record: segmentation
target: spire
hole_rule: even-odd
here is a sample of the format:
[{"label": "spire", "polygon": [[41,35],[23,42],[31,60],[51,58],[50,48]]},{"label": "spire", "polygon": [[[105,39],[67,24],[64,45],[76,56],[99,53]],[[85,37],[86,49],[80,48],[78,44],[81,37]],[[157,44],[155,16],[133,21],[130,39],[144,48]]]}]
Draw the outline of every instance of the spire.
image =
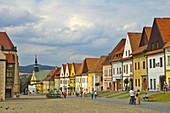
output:
[{"label": "spire", "polygon": [[39,71],[39,69],[37,61],[37,55],[35,55],[35,62],[34,67],[34,71],[37,72]]}]

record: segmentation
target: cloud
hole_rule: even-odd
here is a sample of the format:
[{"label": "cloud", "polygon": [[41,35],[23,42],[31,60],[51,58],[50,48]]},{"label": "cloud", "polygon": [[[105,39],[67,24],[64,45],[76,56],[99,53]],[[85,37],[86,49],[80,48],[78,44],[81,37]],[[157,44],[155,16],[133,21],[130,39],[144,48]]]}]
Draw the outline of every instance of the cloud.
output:
[{"label": "cloud", "polygon": [[36,23],[39,19],[40,18],[30,13],[27,9],[21,8],[14,8],[16,9],[6,6],[0,6],[0,16],[1,14],[0,23],[1,21],[0,27],[12,26],[12,27],[14,26],[25,25],[29,23]]},{"label": "cloud", "polygon": [[111,1],[105,0],[68,0],[30,0],[25,1],[17,0],[13,1],[5,0],[0,0],[0,15],[4,18],[0,18],[0,30],[7,32],[11,39],[18,48],[20,61],[20,65],[26,65],[32,61],[32,56],[37,53],[42,64],[48,64],[59,65],[63,63],[75,61],[82,61],[86,57],[100,57],[100,55],[108,54],[122,38],[126,37],[127,33],[131,31],[136,31],[141,32],[143,27],[146,25],[152,25],[154,17],[161,16],[169,16],[169,9],[170,1],[151,1],[145,0],[140,2],[135,0],[130,1],[132,2],[121,0],[117,1],[109,0]]}]

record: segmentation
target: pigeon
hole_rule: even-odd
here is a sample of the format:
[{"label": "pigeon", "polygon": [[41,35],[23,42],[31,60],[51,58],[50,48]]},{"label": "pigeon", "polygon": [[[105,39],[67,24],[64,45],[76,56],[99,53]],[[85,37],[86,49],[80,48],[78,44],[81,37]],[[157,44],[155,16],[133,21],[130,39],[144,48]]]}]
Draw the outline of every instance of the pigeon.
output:
[{"label": "pigeon", "polygon": [[8,107],[4,108],[7,110],[10,108]]}]

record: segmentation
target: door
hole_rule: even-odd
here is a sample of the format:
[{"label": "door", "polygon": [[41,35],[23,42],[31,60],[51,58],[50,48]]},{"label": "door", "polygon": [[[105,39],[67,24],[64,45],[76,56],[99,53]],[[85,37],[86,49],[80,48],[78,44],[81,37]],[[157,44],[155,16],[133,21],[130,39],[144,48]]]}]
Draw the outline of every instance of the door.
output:
[{"label": "door", "polygon": [[6,92],[5,97],[7,98],[11,98],[12,97],[11,93],[11,89],[6,89]]}]

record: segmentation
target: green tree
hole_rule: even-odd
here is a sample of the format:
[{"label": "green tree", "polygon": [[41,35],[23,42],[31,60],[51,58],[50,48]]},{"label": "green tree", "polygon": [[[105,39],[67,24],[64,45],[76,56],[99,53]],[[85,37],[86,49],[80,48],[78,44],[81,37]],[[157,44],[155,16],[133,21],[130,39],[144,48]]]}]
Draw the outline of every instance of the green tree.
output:
[{"label": "green tree", "polygon": [[20,88],[21,92],[23,92],[25,95],[25,89],[28,88],[29,83],[30,85],[31,76],[27,76],[29,77],[24,77],[20,79],[20,86],[21,90]]}]

